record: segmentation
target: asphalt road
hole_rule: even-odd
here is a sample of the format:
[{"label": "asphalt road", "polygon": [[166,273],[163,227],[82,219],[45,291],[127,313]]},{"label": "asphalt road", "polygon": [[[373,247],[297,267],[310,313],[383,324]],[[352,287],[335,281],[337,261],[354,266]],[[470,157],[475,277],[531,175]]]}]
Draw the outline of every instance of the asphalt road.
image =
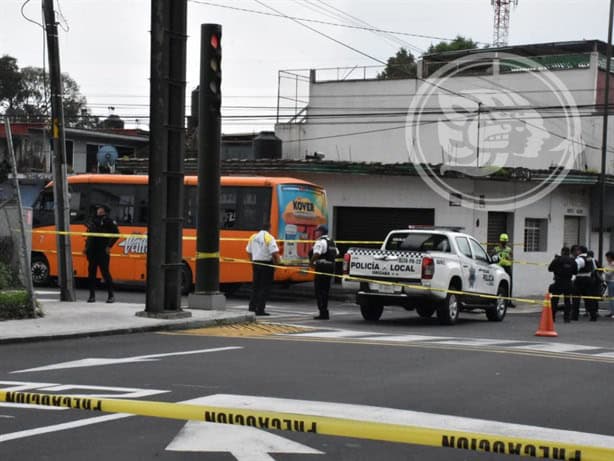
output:
[{"label": "asphalt road", "polygon": [[[604,319],[592,324],[585,319],[569,325],[557,323],[558,339],[534,338],[539,314],[511,314],[501,323],[486,322],[484,314],[463,314],[460,325],[444,327],[401,310],[387,313],[377,324],[365,323],[351,303],[332,302],[332,321],[320,322],[310,319],[315,310],[312,300],[290,300],[280,296],[270,301],[268,322],[276,324],[249,331],[241,328],[179,332],[171,334],[137,334],[1,346],[0,387],[68,395],[76,394],[172,402],[197,399],[202,403],[227,405],[262,405],[299,413],[315,405],[324,414],[398,417],[440,420],[453,427],[452,416],[614,436],[610,384],[614,379],[614,321]],[[187,424],[183,421],[67,410],[28,408],[0,404],[0,459],[5,460],[233,460],[429,460],[441,461],[522,459],[514,456],[303,433],[268,431],[232,426]],[[247,301],[241,294],[228,300],[229,309],[244,309]],[[286,330],[278,324],[302,327]],[[154,354],[156,359],[133,359]],[[108,359],[104,365],[91,359]]]}]

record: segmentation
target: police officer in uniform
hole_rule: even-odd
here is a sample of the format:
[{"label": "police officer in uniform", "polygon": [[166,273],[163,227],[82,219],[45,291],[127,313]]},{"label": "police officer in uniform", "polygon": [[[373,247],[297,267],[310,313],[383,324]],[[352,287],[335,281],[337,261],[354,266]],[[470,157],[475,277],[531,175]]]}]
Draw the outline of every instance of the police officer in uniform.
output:
[{"label": "police officer in uniform", "polygon": [[[510,283],[509,296],[512,297],[512,274],[513,254],[511,246],[509,244],[509,237],[507,233],[501,233],[499,239],[499,244],[494,247],[494,260],[503,268],[510,278]],[[515,307],[511,300],[508,303],[508,307]]]},{"label": "police officer in uniform", "polygon": [[564,246],[561,251],[561,256],[557,255],[549,265],[548,270],[554,274],[554,283],[550,285],[550,292],[552,295],[552,309],[553,321],[556,321],[556,313],[560,295],[564,296],[564,322],[569,324],[571,317],[572,278],[578,269],[574,258],[570,256],[570,249]]},{"label": "police officer in uniform", "polygon": [[316,272],[314,282],[315,292],[319,313],[314,319],[319,320],[329,320],[328,300],[332,277],[330,274],[334,274],[335,260],[339,253],[334,241],[328,237],[328,230],[327,226],[322,224],[316,228],[316,240],[310,254],[310,262]]},{"label": "police officer in uniform", "polygon": [[[577,265],[577,272],[574,283],[574,295],[571,319],[577,321],[579,317],[580,302],[583,296],[597,296],[592,276],[596,268],[595,260],[588,255],[588,249],[584,246],[578,246],[577,255],[575,261]],[[597,321],[598,307],[598,303],[596,299],[588,299],[584,298],[584,302],[585,308],[590,317],[590,321]]]},{"label": "police officer in uniform", "polygon": [[[87,302],[91,303],[95,301],[96,277],[98,267],[106,284],[108,293],[107,303],[114,303],[113,282],[109,269],[110,255],[111,249],[120,236],[111,237],[107,236],[88,236],[85,245],[85,251],[88,261],[88,278],[90,294]],[[93,218],[87,225],[87,231],[91,233],[112,234],[119,234],[119,230],[115,221],[111,219],[108,215],[110,211],[109,207],[105,205],[98,205],[96,208],[96,214]]]}]

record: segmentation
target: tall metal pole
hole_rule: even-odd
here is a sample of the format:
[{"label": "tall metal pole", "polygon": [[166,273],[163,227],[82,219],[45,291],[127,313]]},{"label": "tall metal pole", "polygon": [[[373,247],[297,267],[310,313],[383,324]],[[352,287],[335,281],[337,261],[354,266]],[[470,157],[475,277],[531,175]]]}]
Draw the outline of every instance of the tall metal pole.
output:
[{"label": "tall metal pole", "polygon": [[62,98],[63,92],[61,78],[57,24],[55,20],[53,5],[53,0],[43,0],[43,7],[47,37],[50,74],[50,81],[52,116],[52,125],[51,129],[53,144],[53,174],[54,180],[53,184],[55,201],[55,219],[57,235],[58,261],[58,270],[61,301],[76,301],[75,295],[70,237],[67,233],[69,229],[69,201],[66,165],[66,149],[63,105]]},{"label": "tall metal pole", "polygon": [[611,45],[612,41],[614,9],[614,0],[610,0],[610,6],[608,22],[608,38],[606,52],[605,86],[604,97],[603,125],[602,142],[602,150],[600,180],[600,194],[599,217],[598,248],[598,258],[602,260],[604,253],[603,241],[604,215],[604,211],[606,200],[606,171],[607,149],[608,143],[607,138],[609,111],[609,104],[610,82],[611,76],[610,76],[612,53]]},{"label": "tall metal pole", "polygon": [[221,96],[221,41],[222,27],[218,24],[202,24],[201,29],[201,59],[199,101],[199,122],[198,137],[199,141],[198,178],[197,258],[196,265],[196,283],[195,292],[189,299],[189,307],[205,309],[223,309],[225,305],[225,297],[219,290],[219,229],[220,215],[219,210],[220,186]]},{"label": "tall metal pole", "polygon": [[21,240],[21,244],[23,255],[21,259],[23,268],[23,278],[25,283],[25,287],[29,295],[31,307],[34,310],[35,302],[35,297],[33,288],[30,264],[30,255],[28,250],[29,246],[27,240],[23,216],[23,206],[21,197],[21,193],[19,185],[17,166],[12,137],[12,133],[10,124],[9,117],[5,116],[5,130],[7,138],[7,143],[12,165],[12,169],[18,204],[18,209],[19,215],[18,219],[20,227]]},{"label": "tall metal pole", "polygon": [[185,133],[185,100],[187,0],[151,0],[151,61],[150,108],[149,209],[147,259],[147,290],[145,311],[136,315],[169,318],[189,316],[189,312],[181,312],[181,279],[183,267],[182,260],[184,171]]}]

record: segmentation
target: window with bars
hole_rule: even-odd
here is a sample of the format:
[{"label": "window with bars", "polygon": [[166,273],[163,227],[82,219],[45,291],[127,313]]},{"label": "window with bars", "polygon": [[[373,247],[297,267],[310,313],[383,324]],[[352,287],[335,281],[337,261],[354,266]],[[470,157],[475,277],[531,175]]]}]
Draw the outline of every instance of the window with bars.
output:
[{"label": "window with bars", "polygon": [[547,219],[525,218],[524,241],[524,252],[543,252],[547,251]]}]

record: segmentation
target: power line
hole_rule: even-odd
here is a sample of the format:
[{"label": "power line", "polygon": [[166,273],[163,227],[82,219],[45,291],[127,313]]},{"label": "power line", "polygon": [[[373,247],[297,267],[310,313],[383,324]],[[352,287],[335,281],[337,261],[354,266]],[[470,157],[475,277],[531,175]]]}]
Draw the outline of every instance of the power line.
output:
[{"label": "power line", "polygon": [[314,32],[338,44],[379,63],[386,66],[386,62],[383,61],[347,44],[348,43],[343,42],[312,27],[308,25],[303,23],[298,20],[284,14],[272,7],[259,0],[253,0],[257,3],[263,6],[272,10],[281,15]]},{"label": "power line", "polygon": [[[377,32],[395,35],[400,35],[418,38],[446,41],[455,41],[451,38],[411,33],[388,30],[369,27],[355,26],[345,24],[335,23],[309,18],[298,17],[285,15],[280,13],[276,14],[268,12],[244,8],[236,7],[200,0],[187,0],[192,3],[206,5],[232,10],[274,17],[278,17],[288,19],[294,19],[302,21],[352,29],[364,30],[366,31]],[[479,44],[490,44],[486,42],[475,42]]]}]

